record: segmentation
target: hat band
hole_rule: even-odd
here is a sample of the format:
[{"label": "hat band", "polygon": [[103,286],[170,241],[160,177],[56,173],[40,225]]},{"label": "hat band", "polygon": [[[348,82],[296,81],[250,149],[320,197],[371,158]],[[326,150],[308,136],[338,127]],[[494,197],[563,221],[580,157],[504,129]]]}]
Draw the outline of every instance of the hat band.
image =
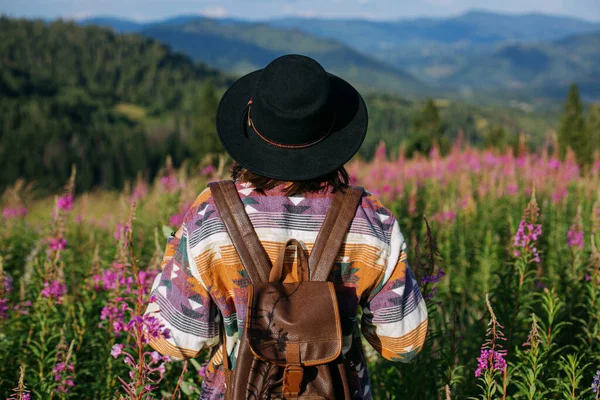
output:
[{"label": "hat band", "polygon": [[332,124],[325,134],[316,140],[314,141],[302,144],[286,144],[278,142],[272,140],[267,138],[261,134],[255,125],[252,119],[251,115],[251,111],[252,99],[250,99],[248,103],[247,120],[248,127],[252,127],[253,130],[258,137],[265,142],[273,146],[280,148],[291,149],[295,149],[306,148],[314,145],[320,142],[326,138],[332,131],[335,124],[336,119],[336,115],[334,111]]}]

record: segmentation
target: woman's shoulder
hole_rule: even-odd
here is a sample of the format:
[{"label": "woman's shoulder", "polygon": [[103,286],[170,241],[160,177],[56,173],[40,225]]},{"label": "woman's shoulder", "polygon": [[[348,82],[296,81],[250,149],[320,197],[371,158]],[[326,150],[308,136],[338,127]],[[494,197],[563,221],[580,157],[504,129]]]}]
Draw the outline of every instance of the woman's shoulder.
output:
[{"label": "woman's shoulder", "polygon": [[378,214],[381,219],[386,219],[388,218],[395,219],[394,215],[390,209],[386,207],[378,196],[371,192],[367,188],[363,188],[364,191],[361,203],[361,207],[377,214]]}]

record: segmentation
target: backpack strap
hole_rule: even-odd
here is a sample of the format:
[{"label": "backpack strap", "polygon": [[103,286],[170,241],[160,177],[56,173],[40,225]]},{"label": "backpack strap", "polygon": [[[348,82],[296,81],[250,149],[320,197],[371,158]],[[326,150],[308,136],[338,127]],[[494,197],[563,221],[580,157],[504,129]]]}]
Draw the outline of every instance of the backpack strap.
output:
[{"label": "backpack strap", "polygon": [[269,275],[271,267],[271,262],[259,239],[247,214],[234,182],[230,180],[226,181],[212,182],[209,185],[216,207],[236,250],[249,277],[252,284],[269,281]]},{"label": "backpack strap", "polygon": [[309,264],[311,272],[310,280],[315,281],[327,281],[346,234],[348,231],[364,192],[364,188],[352,186],[343,192],[338,192],[334,198],[319,232],[309,258]]}]

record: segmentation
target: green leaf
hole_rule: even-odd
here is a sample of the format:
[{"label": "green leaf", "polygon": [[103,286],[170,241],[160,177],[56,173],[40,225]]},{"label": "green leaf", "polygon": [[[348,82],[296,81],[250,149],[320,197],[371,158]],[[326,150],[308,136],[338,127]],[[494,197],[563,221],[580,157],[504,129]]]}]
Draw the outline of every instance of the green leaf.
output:
[{"label": "green leaf", "polygon": [[162,232],[163,234],[167,239],[171,237],[171,234],[173,231],[171,227],[164,225],[162,227]]}]

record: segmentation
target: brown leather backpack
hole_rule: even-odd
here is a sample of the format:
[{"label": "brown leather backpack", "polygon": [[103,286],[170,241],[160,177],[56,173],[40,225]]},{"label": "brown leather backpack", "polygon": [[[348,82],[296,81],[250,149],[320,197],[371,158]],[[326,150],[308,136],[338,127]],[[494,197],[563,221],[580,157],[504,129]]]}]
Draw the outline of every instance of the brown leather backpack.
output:
[{"label": "brown leather backpack", "polygon": [[[302,244],[295,239],[287,240],[273,266],[259,240],[232,181],[221,181],[209,184],[216,206],[247,273],[250,281],[246,319],[234,370],[230,370],[225,341],[226,335],[222,334],[223,362],[226,379],[226,400],[273,399],[333,400],[351,398],[346,371],[342,355],[342,332],[336,295],[333,284],[327,281],[335,260],[355,213],[363,193],[363,188],[353,187],[336,194],[308,259]],[[286,248],[292,244],[296,246],[297,268],[291,275],[297,277],[297,281],[292,283],[282,283],[283,265]]]}]

